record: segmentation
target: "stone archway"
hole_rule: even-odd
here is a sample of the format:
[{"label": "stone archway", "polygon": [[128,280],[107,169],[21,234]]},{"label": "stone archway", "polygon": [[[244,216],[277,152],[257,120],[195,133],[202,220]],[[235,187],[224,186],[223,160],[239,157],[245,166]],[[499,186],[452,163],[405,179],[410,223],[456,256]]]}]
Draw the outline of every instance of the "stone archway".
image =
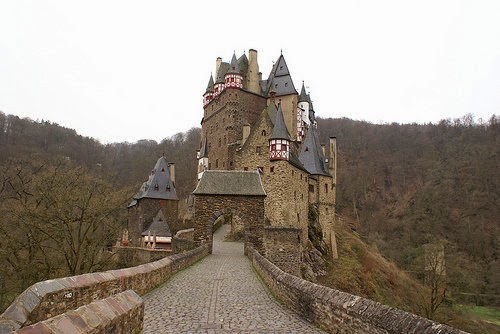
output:
[{"label": "stone archway", "polygon": [[266,195],[258,172],[238,171],[205,171],[197,187],[193,193],[194,197],[194,240],[196,244],[213,243],[212,235],[213,233],[213,223],[222,215],[227,214],[231,214],[240,218],[243,222],[245,248],[250,245],[259,251],[262,251],[263,245],[264,219],[264,199]]}]

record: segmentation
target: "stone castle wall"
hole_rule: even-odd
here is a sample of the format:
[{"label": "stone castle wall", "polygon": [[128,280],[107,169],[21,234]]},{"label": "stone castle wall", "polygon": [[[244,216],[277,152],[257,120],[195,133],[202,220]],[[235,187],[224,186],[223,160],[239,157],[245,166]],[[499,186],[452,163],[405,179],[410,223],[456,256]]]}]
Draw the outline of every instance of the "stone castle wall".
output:
[{"label": "stone castle wall", "polygon": [[264,97],[245,91],[233,89],[226,89],[218,97],[205,107],[202,128],[202,138],[206,137],[209,146],[208,150],[209,160],[209,169],[214,170],[234,170],[234,155],[237,147],[236,143],[242,139],[243,127],[246,124],[253,125],[257,119],[260,113],[266,107],[266,100]]},{"label": "stone castle wall", "polygon": [[262,167],[261,180],[267,196],[264,202],[265,210],[265,221],[273,226],[284,226],[300,228],[303,230],[301,240],[304,246],[307,239],[307,230],[308,222],[307,218],[308,198],[307,190],[308,186],[307,180],[308,174],[285,161],[269,161],[269,137],[272,132],[272,124],[264,111],[249,135],[248,140],[236,156],[236,169],[242,170],[246,169],[255,171],[258,167]]},{"label": "stone castle wall", "polygon": [[187,267],[209,254],[210,250],[209,245],[204,245],[191,251],[166,257],[160,260],[134,267],[128,268],[61,278],[36,283],[19,295],[0,317],[0,333],[7,333],[13,330],[39,322],[96,301],[130,289],[139,294],[143,294],[165,281],[178,271]]},{"label": "stone castle wall", "polygon": [[288,227],[275,227],[267,226],[264,231],[264,249],[266,258],[282,270],[290,274],[301,277],[302,248],[301,245],[302,231],[301,229]]},{"label": "stone castle wall", "polygon": [[260,276],[275,296],[287,306],[305,319],[324,329],[333,333],[365,334],[369,333],[382,334],[418,333],[455,334],[466,334],[465,332],[437,323],[425,318],[384,305],[371,300],[315,284],[285,272],[266,259],[253,249],[247,249],[247,254]]}]

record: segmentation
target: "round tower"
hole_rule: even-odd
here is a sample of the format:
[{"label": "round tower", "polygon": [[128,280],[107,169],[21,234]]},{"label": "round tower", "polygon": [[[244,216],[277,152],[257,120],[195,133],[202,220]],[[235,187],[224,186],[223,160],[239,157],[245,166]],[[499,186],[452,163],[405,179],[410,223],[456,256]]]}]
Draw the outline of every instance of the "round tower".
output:
[{"label": "round tower", "polygon": [[286,127],[281,107],[281,103],[279,103],[276,115],[276,119],[273,130],[272,134],[269,139],[269,143],[270,153],[269,157],[271,161],[276,160],[289,160],[290,152],[290,144],[291,138],[289,133]]},{"label": "round tower", "polygon": [[233,53],[233,55],[228,72],[225,75],[225,88],[235,88],[239,89],[243,88],[243,76],[241,75],[237,59],[235,53]]}]

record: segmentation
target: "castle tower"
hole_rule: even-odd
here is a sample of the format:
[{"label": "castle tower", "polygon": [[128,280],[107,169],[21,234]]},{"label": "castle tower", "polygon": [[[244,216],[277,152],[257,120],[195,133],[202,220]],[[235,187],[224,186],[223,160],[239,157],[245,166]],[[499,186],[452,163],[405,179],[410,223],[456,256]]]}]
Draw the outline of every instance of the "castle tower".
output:
[{"label": "castle tower", "polygon": [[294,86],[287,64],[283,55],[281,54],[273,67],[266,83],[266,95],[269,97],[268,104],[272,103],[272,99],[271,92],[274,92],[275,97],[279,97],[281,101],[283,115],[286,126],[293,139],[296,137],[297,107],[298,94]]},{"label": "castle tower", "polygon": [[276,119],[274,126],[273,131],[269,139],[270,154],[269,157],[271,161],[276,160],[289,160],[290,154],[290,142],[291,140],[290,135],[286,127],[281,106],[281,103],[279,103],[277,108]]},{"label": "castle tower", "polygon": [[233,54],[229,69],[225,75],[224,77],[225,83],[225,88],[235,88],[239,89],[243,88],[243,78],[240,72],[238,61],[234,52]]},{"label": "castle tower", "polygon": [[132,202],[129,204],[128,209],[129,216],[128,221],[128,230],[130,234],[132,245],[141,245],[141,235],[143,231],[149,228],[149,225],[160,209],[168,221],[176,223],[178,219],[178,199],[172,177],[174,173],[174,164],[168,164],[166,159],[163,155],[157,161],[147,181],[143,183],[138,193],[134,195]]},{"label": "castle tower", "polygon": [[214,82],[213,77],[211,74],[210,77],[205,94],[203,96],[203,104],[204,108],[213,98],[214,92]]},{"label": "castle tower", "polygon": [[261,94],[260,79],[259,72],[259,68],[257,55],[257,51],[253,49],[249,49],[249,62],[247,74],[247,90],[256,94]]}]

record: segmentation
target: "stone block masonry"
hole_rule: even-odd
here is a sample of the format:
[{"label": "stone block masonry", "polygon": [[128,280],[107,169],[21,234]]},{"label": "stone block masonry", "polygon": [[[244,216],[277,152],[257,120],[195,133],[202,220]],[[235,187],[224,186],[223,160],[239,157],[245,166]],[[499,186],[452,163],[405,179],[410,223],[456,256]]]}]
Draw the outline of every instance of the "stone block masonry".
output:
[{"label": "stone block masonry", "polygon": [[264,246],[266,258],[282,270],[290,274],[301,277],[301,253],[302,255],[301,242],[302,230],[298,228],[288,227],[281,227],[267,226],[264,230]]},{"label": "stone block masonry", "polygon": [[0,317],[0,334],[9,333],[14,330],[40,322],[93,302],[130,289],[141,295],[164,282],[176,272],[189,266],[209,254],[210,245],[204,245],[191,251],[166,257],[160,260],[135,267],[61,278],[36,283],[19,295]]},{"label": "stone block masonry", "polygon": [[44,321],[15,331],[16,334],[53,333],[90,333],[94,334],[107,333],[125,333],[138,334],[143,332],[144,304],[143,300],[131,289],[116,295],[82,306],[74,311],[70,311]]},{"label": "stone block masonry", "polygon": [[247,248],[247,254],[255,268],[274,295],[288,307],[310,322],[332,333],[380,334],[384,333],[397,334],[466,334],[466,332],[444,325],[436,323],[428,319],[384,305],[374,301],[315,284],[284,272],[252,248]]}]

